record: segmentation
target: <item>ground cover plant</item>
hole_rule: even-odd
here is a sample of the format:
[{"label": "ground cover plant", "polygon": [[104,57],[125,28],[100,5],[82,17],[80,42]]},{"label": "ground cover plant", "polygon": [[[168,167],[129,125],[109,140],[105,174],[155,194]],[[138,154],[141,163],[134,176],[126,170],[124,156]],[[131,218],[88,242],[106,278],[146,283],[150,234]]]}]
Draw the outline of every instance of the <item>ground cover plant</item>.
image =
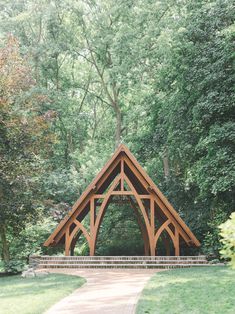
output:
[{"label": "ground cover plant", "polygon": [[50,274],[47,276],[43,277],[23,278],[18,275],[16,276],[10,276],[0,277],[0,314],[13,314],[17,313],[24,314],[41,314],[51,306],[62,298],[66,296],[86,282],[82,277],[58,274]]},{"label": "ground cover plant", "polygon": [[194,268],[171,270],[157,273],[153,276],[144,289],[138,303],[137,314],[163,314],[167,313],[176,314],[225,314],[234,313],[235,305],[235,271],[226,267],[214,266],[216,267],[206,267]]}]

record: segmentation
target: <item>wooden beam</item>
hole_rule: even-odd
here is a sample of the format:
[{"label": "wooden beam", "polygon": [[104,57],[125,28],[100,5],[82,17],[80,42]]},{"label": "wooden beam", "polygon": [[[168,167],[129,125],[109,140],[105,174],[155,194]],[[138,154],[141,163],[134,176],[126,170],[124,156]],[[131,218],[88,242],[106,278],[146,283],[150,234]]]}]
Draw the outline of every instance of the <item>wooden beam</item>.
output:
[{"label": "wooden beam", "polygon": [[124,189],[124,161],[122,157],[121,160],[121,191],[124,192],[125,192]]},{"label": "wooden beam", "polygon": [[94,198],[96,199],[105,198],[105,194],[94,194],[93,197]]},{"label": "wooden beam", "polygon": [[94,202],[94,198],[93,196],[90,200],[90,234],[94,234],[93,233],[95,222],[95,209]]},{"label": "wooden beam", "polygon": [[[134,193],[130,191],[114,191],[113,190],[112,195],[134,195]],[[96,199],[102,199],[106,197],[106,194],[94,194],[92,197]],[[150,199],[150,195],[148,194],[139,194],[139,197],[142,199]]]},{"label": "wooden beam", "polygon": [[156,247],[156,243],[154,239],[155,233],[155,215],[154,200],[152,196],[150,199],[150,219],[151,233],[150,244],[150,248],[151,256],[155,256]]},{"label": "wooden beam", "polygon": [[125,195],[134,195],[134,193],[130,191],[114,191],[110,194],[113,195],[120,195],[118,196]]},{"label": "wooden beam", "polygon": [[70,256],[70,242],[69,227],[66,231],[65,236],[65,256]]},{"label": "wooden beam", "polygon": [[179,238],[179,233],[177,229],[175,229],[175,256],[179,256],[180,255],[180,251]]}]

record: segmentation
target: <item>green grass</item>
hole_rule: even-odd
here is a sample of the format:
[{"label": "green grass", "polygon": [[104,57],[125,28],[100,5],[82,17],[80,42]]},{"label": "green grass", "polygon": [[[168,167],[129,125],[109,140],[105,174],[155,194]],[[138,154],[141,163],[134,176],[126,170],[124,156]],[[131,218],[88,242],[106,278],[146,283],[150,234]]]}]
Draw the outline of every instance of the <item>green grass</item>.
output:
[{"label": "green grass", "polygon": [[225,267],[202,267],[198,268],[194,268],[171,270],[163,272],[157,273],[152,277],[143,291],[137,306],[137,314],[166,314],[222,314],[235,313],[235,271]]},{"label": "green grass", "polygon": [[24,278],[17,276],[0,277],[0,313],[3,314],[41,314],[51,306],[58,301],[69,294],[84,283],[86,279],[76,276],[65,275],[59,274],[50,274],[44,277]]}]

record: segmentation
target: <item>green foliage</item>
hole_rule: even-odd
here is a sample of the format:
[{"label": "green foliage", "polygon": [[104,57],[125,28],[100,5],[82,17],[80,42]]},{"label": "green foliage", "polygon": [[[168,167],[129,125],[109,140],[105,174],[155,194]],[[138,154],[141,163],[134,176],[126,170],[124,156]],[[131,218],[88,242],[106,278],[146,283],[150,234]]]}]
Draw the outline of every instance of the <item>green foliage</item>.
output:
[{"label": "green foliage", "polygon": [[44,104],[47,98],[37,89],[28,60],[20,54],[19,42],[11,35],[6,42],[0,42],[5,45],[0,50],[0,129],[1,133],[0,146],[0,158],[1,162],[0,175],[0,195],[1,199],[0,212],[0,238],[2,250],[1,254],[4,261],[8,263],[10,259],[9,246],[7,239],[8,234],[11,230],[11,235],[17,237],[20,231],[24,229],[26,223],[35,221],[40,213],[37,209],[37,205],[40,204],[40,176],[45,169],[44,167],[45,149],[49,151],[48,144],[52,144],[52,139],[49,127],[49,123],[44,114]]},{"label": "green foliage", "polygon": [[230,217],[227,221],[220,225],[220,234],[222,238],[221,241],[223,245],[223,249],[220,252],[223,258],[230,259],[230,263],[233,269],[234,268],[235,270],[235,213],[232,213]]},{"label": "green foliage", "polygon": [[206,234],[205,235],[203,243],[203,252],[211,258],[217,257],[218,258],[219,257],[219,253],[222,247],[221,240],[220,242],[221,239],[218,227],[226,220],[227,216],[225,212],[221,210],[219,210],[212,212],[211,217],[211,218],[208,222],[208,230]]},{"label": "green foliage", "polygon": [[9,262],[6,262],[2,265],[5,267],[3,267],[5,272],[8,273],[13,274],[17,274],[23,270],[26,264],[23,260],[18,259],[17,256],[15,258],[10,260]]},{"label": "green foliage", "polygon": [[89,254],[89,247],[87,241],[84,240],[86,239],[79,239],[77,246],[78,247],[75,247],[74,251],[74,255],[77,256],[88,256]]},{"label": "green foliage", "polygon": [[[185,7],[185,14],[173,23],[170,29],[162,30],[168,43],[164,45],[165,57],[161,56],[162,64],[158,70],[156,82],[156,96],[151,97],[150,110],[150,127],[147,138],[144,133],[144,143],[137,148],[141,154],[144,149],[144,157],[152,167],[151,171],[156,182],[160,182],[160,186],[180,212],[182,216],[203,242],[204,234],[210,233],[210,237],[212,237],[208,223],[214,218],[212,214],[215,208],[221,208],[226,218],[234,207],[234,184],[235,180],[234,147],[234,73],[233,69],[234,59],[234,33],[233,6],[231,1],[202,1],[198,2],[190,1]],[[166,176],[166,169],[159,169],[159,164],[168,161],[170,175]],[[205,242],[209,241],[208,234]],[[211,238],[209,242],[215,242]]]},{"label": "green foliage", "polygon": [[20,233],[18,238],[16,239],[13,238],[9,240],[11,244],[11,255],[18,259],[23,260],[31,255],[37,255],[46,254],[48,250],[46,247],[43,247],[43,242],[44,244],[46,238],[50,235],[57,225],[56,221],[55,221],[50,218],[44,218],[39,220],[34,224],[28,223],[25,227]]},{"label": "green foliage", "polygon": [[[30,230],[33,241],[28,240],[28,246],[24,246],[22,256],[34,251],[44,252],[41,246],[42,239],[50,229],[50,223],[44,222],[45,230],[39,230],[39,237],[34,237],[36,230],[29,228],[38,220],[51,216],[59,222],[108,159],[119,141],[126,143],[199,239],[209,254],[216,255],[219,249],[218,235],[216,226],[229,216],[234,205],[234,184],[235,180],[234,147],[235,130],[234,125],[234,10],[231,0],[171,1],[167,0],[157,1],[146,0],[124,1],[103,0],[90,2],[69,0],[47,1],[0,1],[0,47],[0,156],[2,166],[0,172],[0,244],[3,258],[9,260],[10,250],[16,257],[22,248],[19,237],[28,237],[23,230]],[[106,213],[99,239],[107,248],[99,254],[125,254],[133,248],[132,254],[139,254],[141,245],[139,230],[130,213],[126,215],[110,208]],[[88,251],[82,239],[76,254]],[[118,218],[122,223],[125,230],[120,238]],[[107,242],[111,226],[113,238]],[[8,33],[15,35],[7,43]],[[127,231],[131,224],[133,228],[128,235]],[[13,237],[18,244],[14,246]]]},{"label": "green foliage", "polygon": [[41,218],[35,224],[27,223],[23,229],[19,233],[16,238],[13,231],[9,231],[8,234],[9,251],[11,258],[9,262],[5,262],[5,272],[16,273],[23,270],[27,263],[30,255],[34,255],[49,254],[55,253],[59,251],[58,249],[49,249],[43,246],[44,241],[50,234],[56,226],[56,221],[49,218]]},{"label": "green foliage", "polygon": [[97,255],[105,256],[109,255],[113,256],[118,255],[122,255],[126,256],[131,255],[142,255],[144,251],[143,246],[143,242],[139,227],[137,223],[136,218],[133,213],[133,209],[127,206],[121,205],[114,205],[110,204],[104,217],[104,219],[99,232],[97,243],[97,249],[96,251]]}]

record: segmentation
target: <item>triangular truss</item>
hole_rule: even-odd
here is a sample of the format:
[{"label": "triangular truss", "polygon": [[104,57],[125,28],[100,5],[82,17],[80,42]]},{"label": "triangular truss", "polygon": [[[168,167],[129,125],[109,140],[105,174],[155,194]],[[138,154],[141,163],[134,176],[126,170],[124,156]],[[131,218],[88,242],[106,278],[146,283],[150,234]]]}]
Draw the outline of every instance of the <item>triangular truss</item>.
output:
[{"label": "triangular truss", "polygon": [[[65,244],[65,255],[73,254],[74,247],[79,236],[83,233],[88,243],[91,256],[95,255],[96,242],[100,226],[106,210],[110,203],[124,198],[132,208],[138,223],[144,240],[145,254],[155,256],[158,241],[160,237],[165,245],[169,255],[169,242],[172,241],[175,251],[175,255],[180,255],[180,248],[181,244],[185,243],[189,246],[200,246],[200,243],[169,202],[140,165],[125,145],[121,144],[112,157],[103,168],[77,201],[70,212],[60,223],[44,244],[46,246],[54,246],[62,243]],[[90,225],[89,228],[84,227],[83,220],[89,214]]]}]

